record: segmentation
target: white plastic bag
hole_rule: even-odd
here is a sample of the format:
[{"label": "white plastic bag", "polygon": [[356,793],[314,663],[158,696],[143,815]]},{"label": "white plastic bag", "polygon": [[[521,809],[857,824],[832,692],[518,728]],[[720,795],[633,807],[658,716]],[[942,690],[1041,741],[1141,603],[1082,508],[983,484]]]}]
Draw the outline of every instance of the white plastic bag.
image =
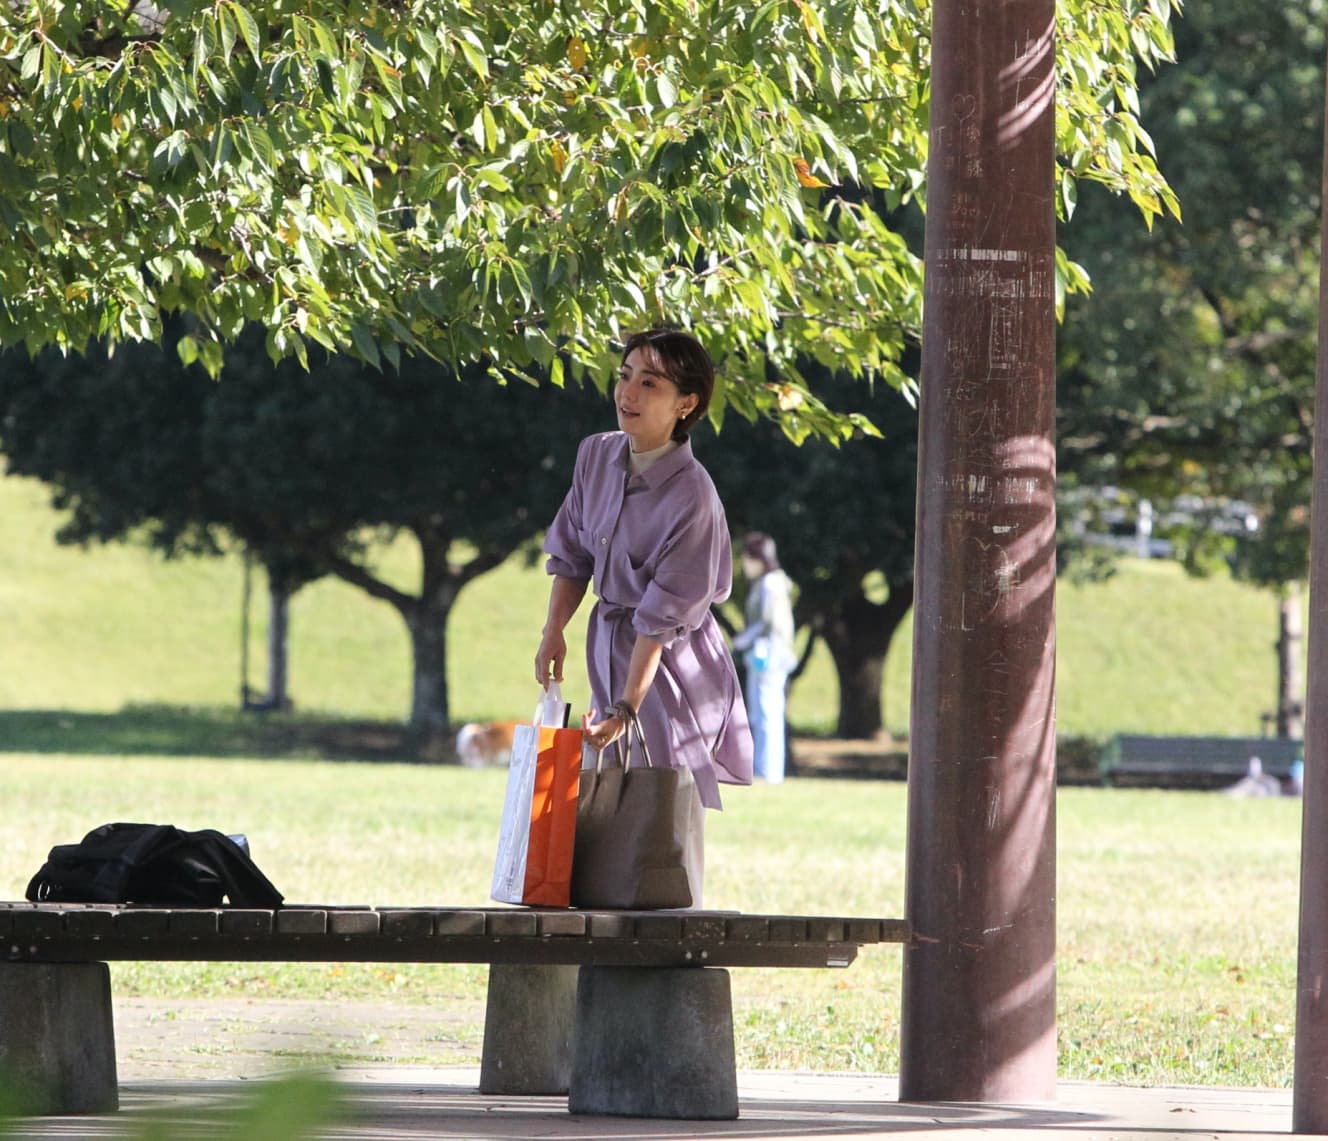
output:
[{"label": "white plastic bag", "polygon": [[560,685],[557,681],[551,681],[542,694],[532,717],[532,725],[559,728],[567,727],[570,704],[563,700]]},{"label": "white plastic bag", "polygon": [[[490,898],[498,902],[567,906],[582,748],[582,730],[564,728],[570,710],[556,682],[542,693],[530,724],[516,725]],[[532,835],[540,850],[531,852]]]}]

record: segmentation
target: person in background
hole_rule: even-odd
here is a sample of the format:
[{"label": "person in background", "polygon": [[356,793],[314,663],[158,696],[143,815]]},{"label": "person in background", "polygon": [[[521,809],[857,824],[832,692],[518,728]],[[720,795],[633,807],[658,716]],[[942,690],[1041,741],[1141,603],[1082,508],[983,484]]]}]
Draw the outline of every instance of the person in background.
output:
[{"label": "person in background", "polygon": [[[591,435],[579,447],[572,485],[545,538],[546,570],[553,576],[547,618],[535,659],[538,682],[561,681],[567,649],[563,631],[592,583],[597,599],[587,627],[586,649],[592,708],[582,721],[589,745],[604,748],[638,722],[652,759],[690,772],[701,805],[718,810],[721,784],[750,785],[752,778],[752,739],[734,662],[710,607],[730,596],[733,552],[724,510],[709,475],[694,457],[688,433],[704,417],[713,391],[715,368],[707,351],[694,337],[677,329],[656,329],[627,338],[612,395],[619,431]],[[702,812],[697,811],[695,833],[683,845],[694,907],[700,906],[703,864]]]},{"label": "person in background", "polygon": [[1282,795],[1281,782],[1274,776],[1265,772],[1261,758],[1257,756],[1251,756],[1248,761],[1246,774],[1238,781],[1222,790],[1225,795],[1235,797],[1261,797]]},{"label": "person in background", "polygon": [[790,580],[780,567],[773,538],[756,531],[746,536],[742,549],[742,570],[750,584],[745,607],[745,627],[734,639],[734,648],[744,653],[747,703],[754,743],[754,776],[774,784],[784,780],[786,751],[785,710],[787,679],[796,664]]}]

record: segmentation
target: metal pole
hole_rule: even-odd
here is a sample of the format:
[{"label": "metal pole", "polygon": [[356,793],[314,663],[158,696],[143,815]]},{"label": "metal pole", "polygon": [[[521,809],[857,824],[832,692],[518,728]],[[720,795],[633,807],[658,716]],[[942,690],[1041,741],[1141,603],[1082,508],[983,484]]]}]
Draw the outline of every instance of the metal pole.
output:
[{"label": "metal pole", "polygon": [[[1328,1134],[1328,894],[1322,889],[1328,881],[1328,739],[1328,631],[1323,610],[1328,601],[1328,461],[1328,389],[1328,361],[1323,340],[1328,333],[1328,270],[1321,250],[1320,279],[1319,342],[1316,381],[1308,655],[1302,823],[1298,973],[1292,1129],[1295,1133]],[[1322,187],[1328,193],[1328,155],[1326,151]],[[1328,143],[1328,119],[1324,139]]]},{"label": "metal pole", "polygon": [[249,684],[250,670],[249,664],[250,616],[252,585],[252,553],[246,549],[243,559],[243,569],[240,638],[240,670],[241,680],[240,693],[242,709],[249,709],[251,692]]},{"label": "metal pole", "polygon": [[932,82],[920,440],[906,910],[914,933],[905,952],[900,1090],[903,1100],[1040,1101],[1055,1097],[1055,627],[1054,0],[936,0],[933,11]]}]

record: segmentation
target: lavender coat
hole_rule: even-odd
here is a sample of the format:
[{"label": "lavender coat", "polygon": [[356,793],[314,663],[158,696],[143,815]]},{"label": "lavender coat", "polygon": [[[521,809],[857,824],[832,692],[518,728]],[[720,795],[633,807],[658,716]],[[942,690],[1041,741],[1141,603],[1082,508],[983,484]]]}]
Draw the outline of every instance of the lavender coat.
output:
[{"label": "lavender coat", "polygon": [[592,581],[597,598],[587,629],[587,664],[594,708],[602,710],[616,699],[625,679],[637,634],[652,636],[664,645],[658,672],[638,714],[653,760],[691,769],[703,805],[720,808],[719,783],[751,784],[754,746],[732,658],[709,606],[729,597],[733,560],[725,514],[710,477],[685,443],[635,478],[628,475],[629,438],[622,432],[610,432],[587,437],[578,452],[572,485],[545,539],[549,574]]}]

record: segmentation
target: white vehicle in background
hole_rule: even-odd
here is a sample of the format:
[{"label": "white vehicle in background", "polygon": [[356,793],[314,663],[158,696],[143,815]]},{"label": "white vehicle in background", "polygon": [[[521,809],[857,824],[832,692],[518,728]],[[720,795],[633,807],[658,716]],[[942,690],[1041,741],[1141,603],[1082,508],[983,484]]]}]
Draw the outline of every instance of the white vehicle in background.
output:
[{"label": "white vehicle in background", "polygon": [[1240,500],[1207,501],[1197,496],[1181,496],[1167,504],[1159,504],[1114,486],[1069,489],[1060,496],[1058,507],[1068,532],[1087,545],[1105,547],[1142,558],[1171,558],[1176,556],[1176,543],[1167,535],[1179,529],[1202,526],[1226,535],[1252,534],[1259,530],[1259,518],[1252,505]]}]

